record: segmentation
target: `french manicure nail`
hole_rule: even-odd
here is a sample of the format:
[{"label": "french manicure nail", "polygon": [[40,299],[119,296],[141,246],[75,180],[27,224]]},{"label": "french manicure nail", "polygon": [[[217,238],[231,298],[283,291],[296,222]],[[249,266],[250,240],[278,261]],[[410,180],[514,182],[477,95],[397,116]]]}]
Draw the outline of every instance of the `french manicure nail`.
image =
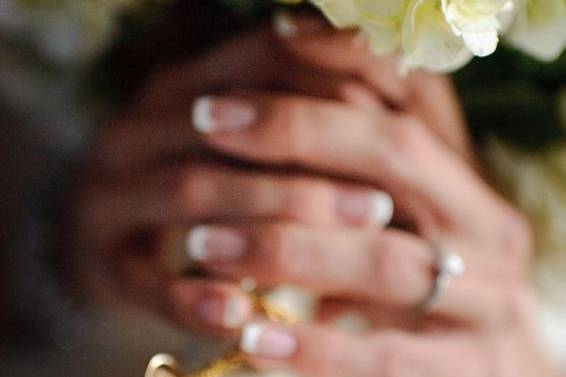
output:
[{"label": "french manicure nail", "polygon": [[227,298],[223,297],[207,296],[209,297],[204,297],[196,304],[195,309],[196,313],[203,321],[216,328],[237,329],[244,325],[244,324],[249,317],[251,312],[250,303],[244,299],[236,297]]},{"label": "french manicure nail", "polygon": [[389,224],[393,218],[394,212],[394,203],[390,195],[386,193],[379,191],[375,191],[371,196],[371,207],[370,217],[375,224],[384,226]]},{"label": "french manicure nail", "polygon": [[242,351],[249,354],[272,359],[285,359],[290,357],[297,351],[297,339],[290,333],[281,328],[265,323],[250,323],[244,327],[241,337],[240,343],[240,347]]},{"label": "french manicure nail", "polygon": [[202,133],[225,132],[236,132],[244,129],[252,125],[256,118],[257,114],[254,106],[247,102],[242,100],[207,96],[203,96],[194,101],[192,116],[193,127],[198,131]]},{"label": "french manicure nail", "polygon": [[190,231],[187,237],[186,244],[186,249],[189,259],[199,262],[207,262],[211,261],[224,262],[234,261],[242,257],[246,249],[246,242],[243,236],[236,231],[228,229],[216,228],[205,226],[199,226]]},{"label": "french manicure nail", "polygon": [[393,215],[393,201],[389,195],[380,191],[369,192],[357,190],[346,189],[338,191],[337,202],[337,211],[339,216],[347,223],[355,225],[363,225],[369,223],[382,226],[386,225],[390,222]]},{"label": "french manicure nail", "polygon": [[273,21],[273,27],[276,33],[280,36],[284,38],[291,38],[298,34],[299,30],[291,15],[287,12],[283,11],[280,11],[274,14]]}]

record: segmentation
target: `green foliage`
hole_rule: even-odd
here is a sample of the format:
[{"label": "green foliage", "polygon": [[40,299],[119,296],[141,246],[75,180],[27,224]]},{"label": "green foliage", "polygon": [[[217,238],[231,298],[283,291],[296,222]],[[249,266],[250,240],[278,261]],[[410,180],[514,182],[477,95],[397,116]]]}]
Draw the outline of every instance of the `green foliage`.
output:
[{"label": "green foliage", "polygon": [[501,46],[494,55],[480,59],[476,59],[460,71],[453,75],[465,108],[468,119],[474,134],[479,140],[494,133],[506,140],[526,148],[540,148],[551,144],[563,142],[566,137],[566,126],[560,115],[561,111],[559,100],[560,93],[566,86],[566,53],[555,63],[539,62],[518,51]]}]

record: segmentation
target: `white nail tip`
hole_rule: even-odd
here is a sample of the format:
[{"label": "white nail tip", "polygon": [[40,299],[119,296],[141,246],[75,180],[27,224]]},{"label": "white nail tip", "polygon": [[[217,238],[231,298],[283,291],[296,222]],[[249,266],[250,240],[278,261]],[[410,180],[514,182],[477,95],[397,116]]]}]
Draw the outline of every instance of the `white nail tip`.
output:
[{"label": "white nail tip", "polygon": [[213,101],[212,97],[201,97],[194,102],[193,109],[192,117],[193,127],[200,132],[205,133],[209,133],[213,131],[215,127],[215,124],[213,116]]},{"label": "white nail tip", "polygon": [[275,14],[273,21],[273,26],[276,33],[281,36],[286,38],[290,38],[294,36],[298,33],[298,28],[294,21],[293,21],[291,16],[286,12],[279,12]]},{"label": "white nail tip", "polygon": [[245,326],[242,332],[240,343],[240,349],[244,352],[250,354],[254,354],[258,352],[260,338],[263,330],[263,325],[256,323],[252,323]]},{"label": "white nail tip", "polygon": [[371,202],[371,216],[374,221],[375,222],[380,225],[385,225],[389,224],[393,217],[394,213],[394,203],[390,195],[383,192],[377,192],[372,195]]},{"label": "white nail tip", "polygon": [[206,247],[206,242],[208,235],[209,231],[207,227],[203,226],[200,226],[195,228],[188,234],[186,244],[187,254],[189,258],[195,261],[204,261],[207,259],[208,255]]},{"label": "white nail tip", "polygon": [[223,323],[226,328],[237,328],[241,326],[244,320],[243,315],[244,311],[243,304],[240,300],[232,298],[227,301],[225,305],[223,320]]}]

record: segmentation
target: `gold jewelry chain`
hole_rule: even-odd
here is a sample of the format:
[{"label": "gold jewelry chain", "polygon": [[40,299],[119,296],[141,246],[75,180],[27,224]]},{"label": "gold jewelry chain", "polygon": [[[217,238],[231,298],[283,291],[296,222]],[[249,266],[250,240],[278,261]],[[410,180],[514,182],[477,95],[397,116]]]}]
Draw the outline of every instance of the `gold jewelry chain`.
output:
[{"label": "gold jewelry chain", "polygon": [[[181,372],[176,361],[172,356],[164,354],[160,354],[153,357],[146,370],[145,377],[221,377],[227,374],[246,367],[245,357],[243,353],[239,351],[234,351],[224,357],[213,362],[207,367],[200,371],[186,375]],[[296,317],[290,313],[268,302],[265,296],[261,296],[256,292],[249,292],[255,312],[266,316],[268,320],[275,322],[282,322],[292,324],[298,321]]]}]

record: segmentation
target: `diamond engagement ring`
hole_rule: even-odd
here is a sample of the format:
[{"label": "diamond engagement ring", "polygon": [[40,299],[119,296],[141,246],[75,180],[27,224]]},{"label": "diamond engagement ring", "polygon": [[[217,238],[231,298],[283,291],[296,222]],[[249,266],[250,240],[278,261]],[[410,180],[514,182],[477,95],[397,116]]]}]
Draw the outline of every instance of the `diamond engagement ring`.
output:
[{"label": "diamond engagement ring", "polygon": [[459,254],[451,252],[447,252],[436,243],[430,243],[430,251],[434,254],[435,262],[434,271],[435,277],[430,291],[425,299],[417,308],[417,314],[424,314],[430,312],[440,295],[447,287],[454,278],[461,277],[465,271],[465,263]]}]

